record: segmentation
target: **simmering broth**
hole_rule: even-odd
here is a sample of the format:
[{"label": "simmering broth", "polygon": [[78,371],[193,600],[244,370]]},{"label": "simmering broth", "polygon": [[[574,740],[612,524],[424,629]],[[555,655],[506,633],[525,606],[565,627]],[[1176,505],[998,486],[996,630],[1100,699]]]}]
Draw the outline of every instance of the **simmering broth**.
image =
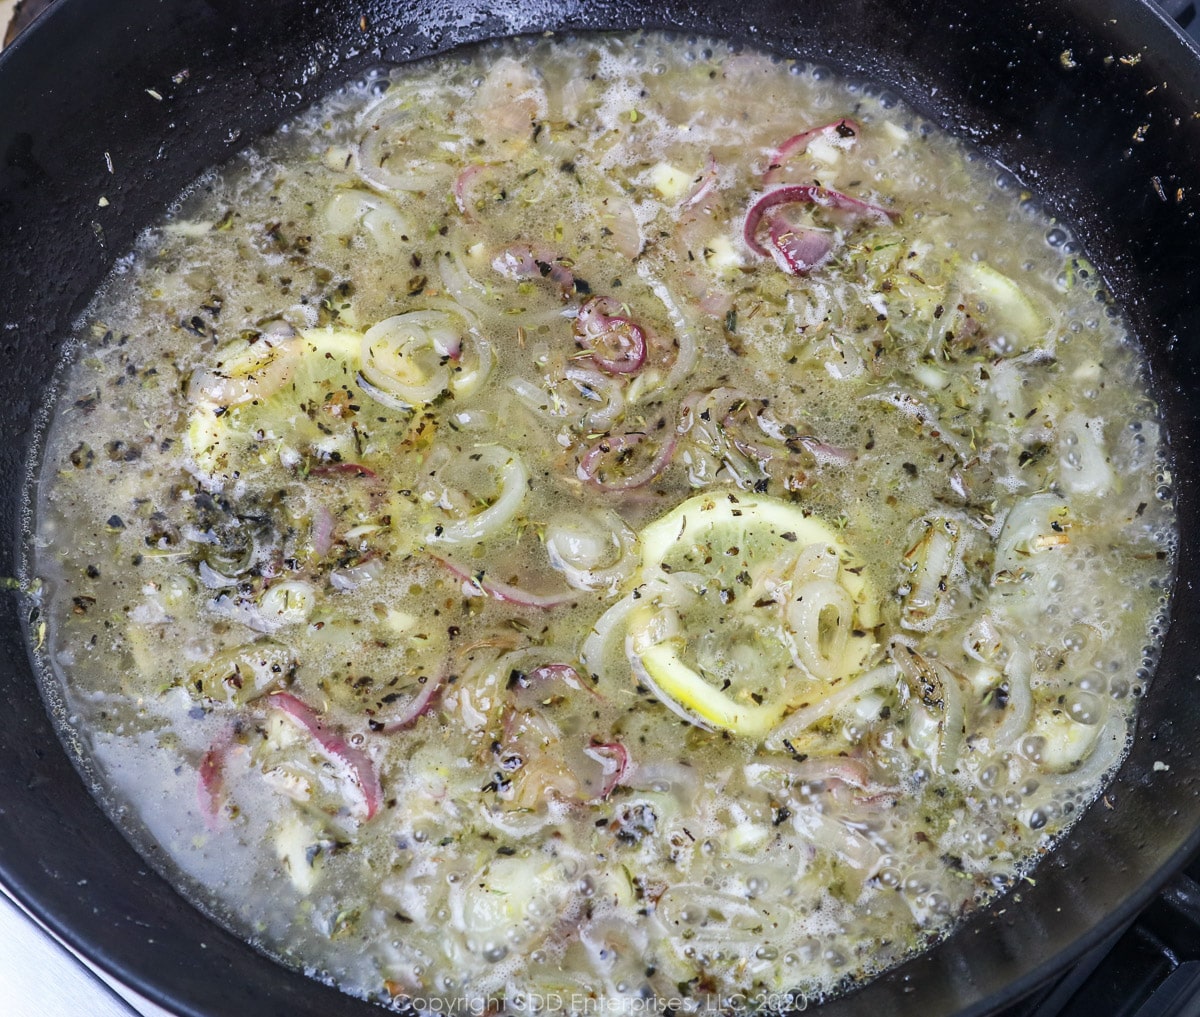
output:
[{"label": "simmering broth", "polygon": [[381,1004],[422,1008],[777,1007],[839,991],[917,952],[1028,872],[1097,793],[1122,755],[1163,624],[1175,526],[1158,419],[1141,354],[1072,238],[1003,173],[884,95],[754,53],[645,35],[512,43],[379,73],[347,86],[193,188],[120,264],[81,324],[39,476],[37,550],[52,687],[113,811],[166,855],[188,894],[268,952]]}]

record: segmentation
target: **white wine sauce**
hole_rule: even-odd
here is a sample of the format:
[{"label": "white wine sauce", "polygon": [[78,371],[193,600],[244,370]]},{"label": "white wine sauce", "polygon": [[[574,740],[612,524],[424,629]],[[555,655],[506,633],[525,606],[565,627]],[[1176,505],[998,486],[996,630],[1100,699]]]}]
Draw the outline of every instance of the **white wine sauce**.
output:
[{"label": "white wine sauce", "polygon": [[34,572],[41,583],[48,682],[109,807],[169,866],[185,893],[269,954],[385,1006],[469,1010],[774,1007],[840,992],[924,949],[1031,869],[1094,798],[1123,756],[1165,621],[1175,526],[1161,424],[1141,352],[1071,235],[996,167],[880,92],[726,45],[637,35],[506,43],[375,74],[346,86],[192,187],[119,265],[80,324],[39,474]]}]

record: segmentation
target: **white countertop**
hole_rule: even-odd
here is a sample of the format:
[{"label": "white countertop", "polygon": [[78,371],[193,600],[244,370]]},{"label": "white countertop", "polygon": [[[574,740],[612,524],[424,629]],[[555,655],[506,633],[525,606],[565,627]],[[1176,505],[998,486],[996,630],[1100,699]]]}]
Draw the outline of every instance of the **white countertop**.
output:
[{"label": "white countertop", "polygon": [[30,917],[0,887],[0,994],[6,1017],[135,1017],[171,1017],[167,1012],[88,968]]}]

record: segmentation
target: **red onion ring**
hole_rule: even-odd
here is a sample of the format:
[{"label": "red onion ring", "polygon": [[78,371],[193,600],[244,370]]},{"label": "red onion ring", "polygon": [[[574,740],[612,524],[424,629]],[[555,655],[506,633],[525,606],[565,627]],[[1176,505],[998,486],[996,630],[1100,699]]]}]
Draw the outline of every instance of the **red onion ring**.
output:
[{"label": "red onion ring", "polygon": [[471,164],[464,168],[456,177],[453,187],[453,193],[456,205],[460,213],[469,221],[478,222],[478,218],[474,213],[476,209],[476,203],[472,196],[473,187],[480,183],[477,178],[491,171],[493,167],[483,164]]},{"label": "red onion ring", "polygon": [[[640,370],[645,364],[648,346],[644,330],[629,318],[611,312],[621,307],[613,297],[597,296],[585,302],[578,312],[574,326],[577,343],[591,353],[593,362],[603,371],[610,374],[630,374]],[[616,351],[612,357],[604,356],[600,351],[605,347],[611,347]]]},{"label": "red onion ring", "polygon": [[546,610],[577,600],[580,595],[577,591],[559,594],[539,595],[518,587],[492,580],[482,575],[475,574],[446,559],[433,555],[432,557],[462,581],[463,592],[469,595],[484,595],[503,602]]},{"label": "red onion ring", "polygon": [[781,213],[768,218],[768,233],[771,243],[769,252],[781,269],[793,275],[802,275],[826,262],[832,255],[834,248],[834,236],[828,232],[814,228],[794,226],[787,221]]},{"label": "red onion ring", "polygon": [[324,505],[318,505],[312,523],[312,541],[314,550],[318,556],[324,557],[332,547],[332,537],[334,526],[334,517]]},{"label": "red onion ring", "polygon": [[604,698],[589,683],[584,680],[576,668],[568,664],[557,663],[542,665],[527,673],[527,677],[532,681],[545,681],[560,680],[569,687],[589,694],[598,699]]},{"label": "red onion ring", "polygon": [[[802,274],[827,259],[832,249],[822,252],[817,237],[824,235],[823,231],[793,225],[780,215],[773,215],[767,219],[772,248],[765,247],[758,241],[758,232],[765,215],[771,209],[790,204],[811,205],[844,213],[854,220],[868,220],[880,226],[889,225],[896,216],[890,211],[827,188],[807,184],[803,185],[785,185],[768,191],[755,201],[747,212],[743,232],[745,243],[757,254],[774,258],[782,269],[792,274]],[[815,263],[808,260],[819,256]]]},{"label": "red onion ring", "polygon": [[778,170],[790,159],[804,152],[815,137],[820,136],[832,138],[835,144],[840,143],[847,147],[857,141],[860,129],[856,122],[848,118],[843,118],[834,122],[804,131],[785,140],[771,155],[767,169],[763,175],[764,183],[774,183]]},{"label": "red onion ring", "polygon": [[673,458],[677,442],[674,437],[667,440],[652,461],[643,469],[637,473],[619,480],[606,481],[598,475],[605,457],[633,448],[649,436],[644,432],[627,432],[601,438],[581,459],[577,471],[579,479],[602,489],[612,491],[626,491],[635,489],[653,481],[667,468]]},{"label": "red onion ring", "polygon": [[342,475],[352,475],[356,477],[378,480],[378,474],[372,470],[360,464],[344,462],[322,463],[309,468],[309,475],[323,477]]},{"label": "red onion ring", "polygon": [[714,318],[724,319],[732,307],[733,295],[721,290],[706,290],[699,300],[697,306],[704,312]]},{"label": "red onion ring", "polygon": [[879,225],[889,225],[895,217],[894,213],[833,190],[815,185],[804,184],[800,185],[785,185],[768,191],[755,201],[748,210],[744,230],[744,239],[753,251],[765,256],[770,253],[757,241],[757,230],[765,212],[774,207],[789,204],[814,205],[852,214],[858,218],[869,219]]},{"label": "red onion ring", "polygon": [[847,449],[824,442],[814,436],[805,435],[794,439],[815,457],[819,462],[839,466],[846,466],[852,463],[856,458],[853,452]]},{"label": "red onion ring", "polygon": [[575,291],[575,279],[573,273],[562,263],[562,259],[551,250],[540,247],[535,249],[528,244],[512,244],[496,255],[492,262],[493,269],[505,277],[515,281],[547,278],[557,285],[564,298]]},{"label": "red onion ring", "polygon": [[202,757],[198,769],[197,797],[206,828],[215,832],[220,826],[220,816],[224,787],[224,773],[228,754],[232,745],[231,734],[227,732],[213,742]]},{"label": "red onion ring", "polygon": [[410,728],[434,706],[445,683],[444,675],[436,678],[427,677],[420,690],[411,698],[398,715],[384,722],[376,722],[372,724],[373,729],[385,734],[391,734]]},{"label": "red onion ring", "polygon": [[299,724],[315,741],[327,757],[346,766],[362,794],[365,808],[364,819],[369,821],[378,811],[383,796],[378,775],[371,759],[367,753],[350,745],[342,735],[333,730],[315,710],[289,692],[271,693],[269,701],[272,706],[281,710]]},{"label": "red onion ring", "polygon": [[705,169],[696,180],[693,187],[681,203],[681,209],[689,209],[703,201],[714,189],[717,183],[717,162],[710,151]]},{"label": "red onion ring", "polygon": [[606,778],[599,794],[593,801],[601,800],[608,797],[626,778],[630,769],[630,759],[628,751],[622,744],[616,742],[608,743],[595,742],[584,748],[584,753],[601,764],[602,772]]}]

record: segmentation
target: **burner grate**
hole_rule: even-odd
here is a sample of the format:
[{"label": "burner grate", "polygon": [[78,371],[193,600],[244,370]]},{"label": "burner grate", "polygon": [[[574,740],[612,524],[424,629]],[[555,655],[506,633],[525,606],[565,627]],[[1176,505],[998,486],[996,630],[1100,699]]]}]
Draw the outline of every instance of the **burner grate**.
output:
[{"label": "burner grate", "polygon": [[1129,925],[1081,959],[1079,963],[1059,979],[1006,1010],[997,1017],[1200,1017],[1200,858],[1179,876]]}]

